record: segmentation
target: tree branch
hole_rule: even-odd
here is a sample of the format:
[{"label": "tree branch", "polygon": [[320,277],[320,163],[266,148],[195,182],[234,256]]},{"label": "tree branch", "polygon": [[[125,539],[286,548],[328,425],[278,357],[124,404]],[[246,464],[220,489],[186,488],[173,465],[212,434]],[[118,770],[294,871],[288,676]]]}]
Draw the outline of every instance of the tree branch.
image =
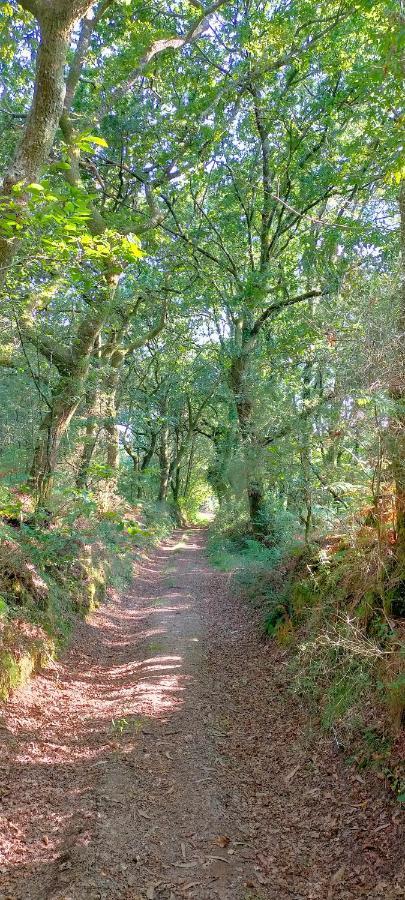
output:
[{"label": "tree branch", "polygon": [[163,329],[167,318],[167,300],[165,297],[163,304],[160,318],[156,325],[152,328],[146,334],[130,344],[128,348],[125,349],[125,355],[127,355],[142,347],[150,341],[157,337]]},{"label": "tree branch", "polygon": [[248,341],[252,338],[256,337],[264,323],[274,314],[279,312],[285,308],[315,297],[326,295],[330,291],[323,291],[315,289],[305,292],[302,294],[292,298],[270,305],[258,318],[251,329]]},{"label": "tree branch", "polygon": [[226,0],[218,0],[206,9],[201,7],[201,13],[198,18],[191,26],[183,37],[177,36],[159,39],[153,42],[142,58],[137,66],[130,76],[120,87],[113,91],[108,100],[109,106],[132,89],[139,76],[142,75],[149,62],[156,56],[168,49],[180,49],[187,45],[192,44],[202,36],[209,26],[211,17],[218,8],[225,4]]},{"label": "tree branch", "polygon": [[24,339],[32,345],[51,363],[56,367],[61,374],[66,374],[70,368],[71,359],[69,351],[64,348],[60,342],[41,332],[36,327],[28,315],[21,318],[18,322],[18,327],[20,338]]}]

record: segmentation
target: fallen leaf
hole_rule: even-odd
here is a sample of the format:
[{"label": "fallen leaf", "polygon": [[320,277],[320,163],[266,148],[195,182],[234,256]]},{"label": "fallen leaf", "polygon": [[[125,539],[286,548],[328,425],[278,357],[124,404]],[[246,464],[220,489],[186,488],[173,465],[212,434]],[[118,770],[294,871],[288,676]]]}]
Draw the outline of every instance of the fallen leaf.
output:
[{"label": "fallen leaf", "polygon": [[229,844],[230,843],[230,839],[227,835],[221,834],[215,838],[215,842],[218,846],[222,848],[226,848]]}]

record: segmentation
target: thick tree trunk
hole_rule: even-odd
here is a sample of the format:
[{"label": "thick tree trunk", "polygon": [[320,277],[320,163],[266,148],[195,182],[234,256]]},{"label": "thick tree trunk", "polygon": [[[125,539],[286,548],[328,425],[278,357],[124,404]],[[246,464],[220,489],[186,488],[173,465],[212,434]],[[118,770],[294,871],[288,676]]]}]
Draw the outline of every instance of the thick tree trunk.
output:
[{"label": "thick tree trunk", "polygon": [[253,533],[260,537],[266,532],[265,493],[260,468],[260,447],[253,426],[253,405],[247,391],[246,380],[249,358],[242,350],[240,354],[234,357],[230,370],[229,383],[234,397],[242,443],[246,474],[246,485],[250,523]]},{"label": "thick tree trunk", "polygon": [[89,471],[96,446],[99,432],[99,408],[98,410],[99,401],[98,392],[94,390],[87,393],[87,416],[84,440],[76,477],[76,486],[80,489],[84,489],[88,487]]},{"label": "thick tree trunk", "polygon": [[53,479],[60,442],[67,429],[80,401],[80,397],[82,382],[82,377],[78,374],[61,376],[55,388],[51,400],[51,407],[41,424],[33,458],[30,475],[30,484],[40,505],[48,498],[51,492]]},{"label": "thick tree trunk", "polygon": [[[75,16],[62,15],[56,11],[42,9],[41,3],[40,27],[41,35],[37,57],[34,93],[31,107],[23,133],[5,177],[0,194],[0,218],[6,220],[17,218],[22,221],[25,215],[26,197],[23,192],[20,196],[18,210],[10,210],[7,202],[8,198],[16,200],[16,195],[12,191],[13,186],[21,182],[24,186],[36,181],[40,176],[41,168],[46,161],[53,143],[63,107],[65,92],[64,74],[69,44],[69,38]],[[4,280],[9,266],[19,245],[15,238],[9,239],[0,235],[0,284]]]},{"label": "thick tree trunk", "polygon": [[84,384],[87,377],[94,345],[99,335],[109,308],[109,300],[100,303],[96,311],[91,310],[79,326],[76,338],[71,349],[69,367],[64,360],[64,369],[53,391],[49,410],[41,424],[30,473],[30,484],[40,504],[48,497],[51,489],[60,443],[82,398]]},{"label": "thick tree trunk", "polygon": [[117,412],[114,394],[110,395],[107,400],[106,409],[106,416],[105,425],[107,450],[106,459],[107,466],[111,473],[111,477],[115,479],[119,466],[119,433],[117,425]]}]

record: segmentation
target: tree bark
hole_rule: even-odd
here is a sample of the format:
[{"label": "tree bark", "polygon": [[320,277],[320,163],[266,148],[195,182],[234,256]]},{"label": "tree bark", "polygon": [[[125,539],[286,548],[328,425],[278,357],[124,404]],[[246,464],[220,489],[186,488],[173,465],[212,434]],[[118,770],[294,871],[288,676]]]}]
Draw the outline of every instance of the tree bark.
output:
[{"label": "tree bark", "polygon": [[167,414],[167,398],[164,398],[161,407],[162,426],[160,436],[159,457],[160,477],[158,499],[159,502],[165,502],[167,499],[169,484],[169,472],[170,468],[169,451],[168,443],[169,439],[169,427],[166,420]]},{"label": "tree bark", "polygon": [[71,363],[66,371],[64,362],[64,369],[53,391],[50,402],[50,407],[41,424],[32,462],[29,483],[40,505],[48,498],[51,491],[60,443],[82,398],[83,389],[88,373],[94,344],[99,335],[109,308],[109,301],[103,301],[96,310],[89,312],[79,327],[76,338],[71,349]]},{"label": "tree bark", "polygon": [[83,444],[76,477],[76,487],[81,490],[88,488],[89,471],[96,446],[99,433],[99,395],[97,390],[94,389],[87,392],[86,404],[87,410],[87,415],[85,433]]},{"label": "tree bark", "polygon": [[119,384],[120,366],[124,357],[116,351],[113,355],[109,362],[109,369],[106,379],[106,391],[105,428],[107,443],[106,463],[111,473],[111,478],[116,480],[119,464],[119,435],[117,419],[117,393]]},{"label": "tree bark", "polygon": [[245,464],[247,497],[248,501],[250,523],[253,533],[260,537],[266,532],[265,509],[265,493],[259,465],[260,446],[253,425],[253,405],[248,393],[246,381],[249,360],[249,356],[242,347],[240,351],[233,359],[230,370],[229,383],[234,397],[237,414]]},{"label": "tree bark", "polygon": [[51,407],[41,423],[33,458],[30,475],[30,484],[37,498],[39,505],[48,499],[52,489],[53,479],[60,442],[67,429],[80,401],[80,391],[81,379],[79,375],[76,379],[72,375],[60,377],[51,398]]},{"label": "tree bark", "polygon": [[[301,463],[303,484],[302,493],[305,511],[304,517],[305,531],[305,542],[308,543],[312,524],[312,500],[311,457],[310,430],[308,426],[308,420],[304,418],[300,440],[300,459]],[[306,363],[304,371],[302,394],[302,398],[304,409],[306,402],[310,400],[311,363]]]},{"label": "tree bark", "polygon": [[[40,42],[37,55],[34,91],[31,107],[22,136],[6,173],[0,193],[0,284],[4,281],[9,267],[17,250],[18,242],[15,237],[9,238],[1,233],[1,220],[15,219],[24,221],[26,201],[24,186],[39,180],[41,169],[49,155],[62,112],[65,96],[65,70],[70,36],[75,20],[90,4],[61,3],[52,5],[41,2],[26,6],[37,16],[40,27]],[[16,195],[11,189],[18,183],[22,183],[22,194]],[[10,201],[18,198],[18,209],[10,209]]]},{"label": "tree bark", "polygon": [[390,394],[394,402],[394,411],[391,427],[392,453],[392,468],[395,484],[396,526],[397,555],[401,565],[405,563],[405,352],[404,348],[405,344],[405,179],[401,184],[399,198],[401,233],[401,265],[400,308],[397,337],[398,341],[397,367],[394,375],[391,379]]}]

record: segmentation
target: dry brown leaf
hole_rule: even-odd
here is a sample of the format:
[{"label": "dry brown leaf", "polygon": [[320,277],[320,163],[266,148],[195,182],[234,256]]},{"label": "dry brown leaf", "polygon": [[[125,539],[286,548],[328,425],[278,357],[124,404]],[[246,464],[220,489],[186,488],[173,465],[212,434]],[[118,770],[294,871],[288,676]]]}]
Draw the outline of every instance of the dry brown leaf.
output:
[{"label": "dry brown leaf", "polygon": [[221,834],[215,838],[215,842],[218,846],[222,848],[226,848],[230,843],[230,839],[227,835]]}]

